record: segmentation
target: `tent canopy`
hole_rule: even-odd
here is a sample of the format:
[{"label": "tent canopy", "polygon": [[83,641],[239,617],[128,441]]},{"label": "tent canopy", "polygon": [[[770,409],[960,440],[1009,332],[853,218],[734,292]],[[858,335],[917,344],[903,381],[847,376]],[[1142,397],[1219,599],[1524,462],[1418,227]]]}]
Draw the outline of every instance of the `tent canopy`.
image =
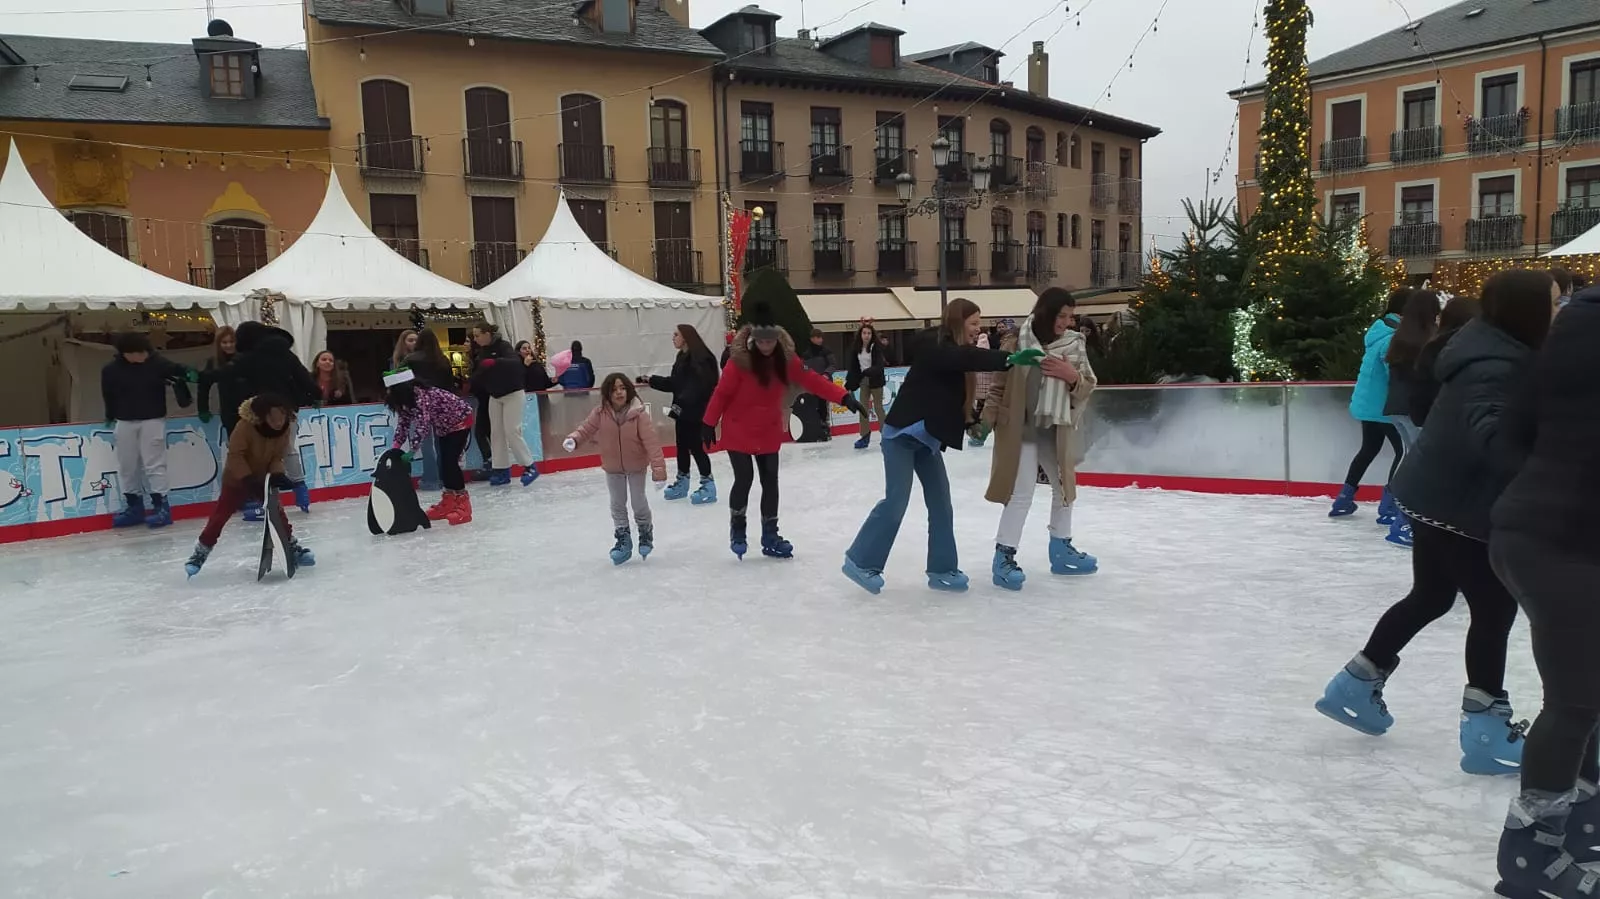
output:
[{"label": "tent canopy", "polygon": [[1563,257],[1570,256],[1600,254],[1600,225],[1596,225],[1583,234],[1545,255],[1549,257]]},{"label": "tent canopy", "polygon": [[[948,293],[951,298],[964,297],[979,305],[982,318],[989,319],[1008,317],[1022,319],[1030,314],[1037,300],[1037,295],[1028,287],[1014,288],[951,288]],[[940,318],[940,292],[936,289],[921,289],[910,287],[893,287],[889,290],[914,318],[937,322]]]},{"label": "tent canopy", "polygon": [[180,282],[151,271],[111,251],[82,232],[54,207],[30,176],[13,139],[0,183],[0,286],[0,310],[39,310],[79,308],[202,308],[214,310],[223,305],[242,302],[237,291],[213,291]]},{"label": "tent canopy", "polygon": [[273,261],[233,286],[233,290],[243,293],[263,289],[282,294],[289,301],[321,308],[354,309],[481,307],[506,304],[438,275],[407,260],[370,231],[349,203],[335,171],[330,171],[327,193],[319,212],[302,235]]},{"label": "tent canopy", "polygon": [[701,308],[721,306],[721,298],[683,292],[658,284],[615,261],[591,241],[572,214],[564,193],[559,196],[550,224],[535,248],[512,270],[483,289],[483,293],[504,300],[536,298],[550,306],[593,309],[650,306],[681,308]]}]

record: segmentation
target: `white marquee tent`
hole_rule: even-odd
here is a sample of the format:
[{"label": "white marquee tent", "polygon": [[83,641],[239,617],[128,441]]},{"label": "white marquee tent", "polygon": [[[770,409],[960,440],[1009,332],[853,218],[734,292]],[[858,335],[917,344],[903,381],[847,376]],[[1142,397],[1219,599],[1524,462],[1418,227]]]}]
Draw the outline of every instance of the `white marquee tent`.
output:
[{"label": "white marquee tent", "polygon": [[[296,352],[308,366],[326,342],[325,309],[480,308],[489,320],[503,322],[509,304],[435,274],[411,262],[371,232],[351,206],[334,171],[330,175],[324,203],[304,234],[272,261],[230,289],[244,293],[262,290],[283,295],[287,302],[278,311],[279,324],[293,334]],[[258,300],[240,315],[241,320],[259,317]]]},{"label": "white marquee tent", "polygon": [[514,269],[482,290],[484,294],[511,303],[512,332],[527,338],[534,332],[531,303],[538,300],[549,353],[565,350],[573,340],[580,340],[599,377],[618,370],[631,374],[662,373],[670,370],[676,354],[670,339],[677,324],[688,324],[696,328],[715,354],[720,351],[725,322],[721,298],[689,293],[663,286],[618,263],[591,241],[571,212],[564,193],[559,198],[549,226],[538,244]]},{"label": "white marquee tent", "polygon": [[1561,257],[1600,254],[1600,225],[1596,225],[1583,234],[1547,254],[1546,257]]}]

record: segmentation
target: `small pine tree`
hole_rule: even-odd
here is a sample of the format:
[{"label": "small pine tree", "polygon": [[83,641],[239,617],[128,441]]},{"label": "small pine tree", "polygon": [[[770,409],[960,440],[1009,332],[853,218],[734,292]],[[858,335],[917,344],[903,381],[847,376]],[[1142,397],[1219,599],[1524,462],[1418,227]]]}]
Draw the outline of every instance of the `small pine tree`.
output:
[{"label": "small pine tree", "polygon": [[775,322],[785,329],[798,346],[803,345],[810,335],[812,324],[796,293],[781,273],[769,268],[761,268],[752,273],[741,302],[741,313],[736,325],[741,327],[747,323],[749,311],[759,304],[765,304],[770,310]]},{"label": "small pine tree", "polygon": [[1285,367],[1284,376],[1302,380],[1352,380],[1358,375],[1364,348],[1363,333],[1381,312],[1389,281],[1379,254],[1366,245],[1359,222],[1317,226],[1308,252],[1288,257],[1274,291],[1275,309],[1258,316],[1252,334],[1253,347]]},{"label": "small pine tree", "polygon": [[1249,259],[1240,249],[1245,230],[1237,217],[1226,214],[1222,202],[1215,200],[1202,210],[1187,201],[1184,206],[1192,227],[1180,249],[1161,252],[1133,305],[1139,334],[1138,347],[1152,380],[1156,377],[1206,376],[1219,380],[1235,380],[1239,376],[1233,360],[1234,330],[1232,315],[1247,303],[1245,284]]}]

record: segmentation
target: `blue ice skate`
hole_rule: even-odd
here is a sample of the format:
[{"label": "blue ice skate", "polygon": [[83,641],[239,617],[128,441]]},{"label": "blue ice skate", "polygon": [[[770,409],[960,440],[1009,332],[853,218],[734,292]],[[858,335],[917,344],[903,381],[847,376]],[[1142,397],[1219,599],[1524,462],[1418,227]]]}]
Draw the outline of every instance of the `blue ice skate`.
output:
[{"label": "blue ice skate", "polygon": [[1389,524],[1390,529],[1385,538],[1386,541],[1397,546],[1410,549],[1414,544],[1414,532],[1412,523],[1404,514],[1397,511],[1394,520]]},{"label": "blue ice skate", "polygon": [[520,477],[520,484],[525,487],[529,485],[539,478],[540,474],[536,467],[532,465],[527,465]]},{"label": "blue ice skate", "polygon": [[992,564],[992,578],[995,585],[1011,591],[1020,591],[1026,579],[1023,571],[1015,561],[1016,548],[997,544]]},{"label": "blue ice skate", "polygon": [[1527,721],[1512,723],[1513,710],[1507,698],[1497,697],[1481,689],[1470,686],[1464,689],[1460,726],[1460,741],[1463,755],[1460,768],[1466,773],[1480,775],[1514,774],[1520,771]]},{"label": "blue ice skate", "polygon": [[868,592],[875,595],[879,594],[883,588],[885,583],[881,572],[862,568],[846,555],[841,569],[844,575]]},{"label": "blue ice skate", "polygon": [[614,565],[621,565],[632,557],[633,550],[632,536],[628,527],[617,527],[614,533],[615,543],[609,554]]},{"label": "blue ice skate", "polygon": [[869,447],[871,442],[871,438],[870,434],[859,439],[854,443],[854,449],[865,449]]},{"label": "blue ice skate", "polygon": [[1377,510],[1376,524],[1385,526],[1392,525],[1399,514],[1398,508],[1389,489],[1385,486]]},{"label": "blue ice skate", "polygon": [[1318,711],[1329,718],[1365,734],[1376,736],[1383,734],[1395,723],[1388,711],[1382,695],[1387,678],[1393,671],[1383,671],[1359,652],[1326,686],[1324,696],[1314,705]]},{"label": "blue ice skate", "polygon": [[1590,866],[1600,862],[1600,801],[1595,801],[1596,789],[1594,785],[1580,779],[1577,786],[1577,797],[1573,802],[1567,826],[1566,851],[1578,865]]},{"label": "blue ice skate", "polygon": [[648,558],[653,550],[653,525],[647,524],[640,524],[639,529],[638,550],[641,560]]},{"label": "blue ice skate", "polygon": [[1575,859],[1564,851],[1564,846],[1571,838],[1573,811],[1566,806],[1567,797],[1538,790],[1524,790],[1510,805],[1498,849],[1497,868],[1501,878],[1494,889],[1496,895],[1510,899],[1590,899],[1600,894],[1600,876],[1573,863]]},{"label": "blue ice skate", "polygon": [[308,486],[304,481],[298,481],[293,483],[292,488],[295,503],[303,513],[309,513],[309,508],[311,501]]},{"label": "blue ice skate", "polygon": [[746,513],[742,510],[735,510],[731,513],[730,524],[730,549],[741,561],[748,549],[746,534]]},{"label": "blue ice skate", "polygon": [[1348,484],[1343,485],[1328,514],[1330,518],[1346,517],[1354,514],[1358,509],[1355,499],[1356,487]]},{"label": "blue ice skate", "polygon": [[142,495],[128,494],[125,497],[125,504],[123,509],[113,515],[112,524],[114,528],[124,528],[144,524],[146,520],[146,513]]},{"label": "blue ice skate", "polygon": [[173,520],[169,501],[164,496],[157,494],[152,494],[152,503],[150,512],[146,520],[148,527],[153,528],[161,528],[171,525]]},{"label": "blue ice skate", "polygon": [[939,591],[948,592],[966,592],[969,587],[969,577],[959,570],[953,570],[945,572],[927,572],[929,588]]},{"label": "blue ice skate", "polygon": [[510,468],[504,469],[492,469],[488,481],[488,485],[492,487],[499,486],[506,486],[510,484],[511,478]]},{"label": "blue ice skate", "polygon": [[663,496],[667,501],[681,499],[688,495],[689,491],[689,478],[687,474],[680,474],[665,488]]},{"label": "blue ice skate", "polygon": [[773,558],[788,559],[793,557],[794,551],[793,545],[778,533],[778,520],[774,518],[763,519],[761,545],[763,555]]},{"label": "blue ice skate", "polygon": [[184,566],[187,576],[191,578],[198,574],[202,569],[209,556],[211,549],[197,542],[194,550]]},{"label": "blue ice skate", "polygon": [[253,501],[247,501],[242,508],[242,519],[247,522],[261,522],[265,520],[265,517],[262,503]]},{"label": "blue ice skate", "polygon": [[702,478],[699,486],[690,497],[692,504],[696,505],[715,504],[718,497],[714,479],[708,476]]},{"label": "blue ice skate", "polygon": [[1048,552],[1052,573],[1058,575],[1086,575],[1098,572],[1098,559],[1093,556],[1076,549],[1069,538],[1051,537],[1049,543]]},{"label": "blue ice skate", "polygon": [[314,567],[316,563],[315,557],[311,550],[296,540],[290,545],[290,551],[294,556],[298,567]]}]

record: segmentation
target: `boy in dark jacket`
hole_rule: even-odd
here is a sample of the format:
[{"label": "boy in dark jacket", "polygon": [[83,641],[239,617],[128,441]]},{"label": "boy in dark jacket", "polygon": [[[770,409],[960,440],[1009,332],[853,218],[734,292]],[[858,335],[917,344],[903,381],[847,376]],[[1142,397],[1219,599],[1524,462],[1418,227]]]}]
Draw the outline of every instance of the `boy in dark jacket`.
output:
[{"label": "boy in dark jacket", "polygon": [[[102,390],[107,426],[113,428],[119,480],[125,501],[124,509],[113,517],[113,527],[123,528],[146,523],[153,528],[172,524],[166,469],[166,388],[170,383],[179,406],[187,407],[194,402],[187,383],[196,379],[196,373],[155,353],[146,335],[135,333],[120,334],[114,344],[117,354],[102,370]],[[147,519],[143,496],[146,492],[151,500]]]},{"label": "boy in dark jacket", "polygon": [[[320,391],[314,379],[293,351],[293,336],[283,329],[252,321],[241,323],[236,332],[237,355],[226,365],[216,370],[213,377],[221,389],[242,397],[268,394],[282,398],[290,404],[291,412],[320,403]],[[284,475],[301,511],[309,511],[310,497],[298,450],[291,437],[286,449]],[[254,520],[254,504],[246,504],[246,518]]]}]

